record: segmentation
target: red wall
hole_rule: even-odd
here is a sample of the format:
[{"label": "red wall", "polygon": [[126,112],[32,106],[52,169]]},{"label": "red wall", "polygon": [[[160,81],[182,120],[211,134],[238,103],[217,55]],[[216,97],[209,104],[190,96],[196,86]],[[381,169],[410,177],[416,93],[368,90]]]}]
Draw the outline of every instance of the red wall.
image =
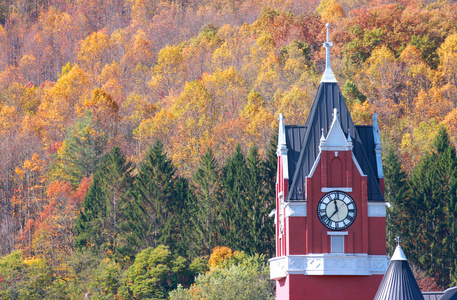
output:
[{"label": "red wall", "polygon": [[373,299],[384,275],[360,276],[322,276],[298,275],[292,274],[276,283],[277,299],[286,300],[337,300],[362,300]]},{"label": "red wall", "polygon": [[[367,186],[367,178],[360,174],[353,160],[351,151],[337,151],[339,156],[335,157],[335,151],[322,151],[320,160],[312,177],[306,179],[307,217],[293,217],[285,218],[284,233],[280,241],[279,236],[279,198],[277,198],[277,256],[290,255],[305,255],[313,253],[330,253],[330,237],[326,232],[331,231],[321,224],[317,216],[317,203],[326,193],[321,191],[322,187],[331,187],[352,188],[352,192],[346,192],[355,200],[357,207],[357,217],[353,224],[345,230],[349,233],[345,238],[345,253],[365,253],[371,255],[386,255],[385,232],[385,217],[368,217]],[[316,300],[349,299],[353,300],[364,299],[373,299],[381,282],[383,275],[362,276],[334,275],[302,275],[292,274],[276,282],[276,297],[281,300],[310,299]],[[288,180],[282,178],[282,159],[278,159],[279,181],[277,187],[278,193],[282,191],[285,199],[287,195]],[[380,184],[383,191],[383,180]]]}]

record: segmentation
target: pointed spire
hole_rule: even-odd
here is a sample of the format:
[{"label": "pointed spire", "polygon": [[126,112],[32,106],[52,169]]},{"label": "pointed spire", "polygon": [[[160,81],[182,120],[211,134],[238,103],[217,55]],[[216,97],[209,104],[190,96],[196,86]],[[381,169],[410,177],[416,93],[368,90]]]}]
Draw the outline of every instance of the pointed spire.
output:
[{"label": "pointed spire", "polygon": [[278,144],[277,151],[277,154],[278,156],[287,155],[287,151],[286,138],[285,127],[284,120],[284,116],[281,112],[278,119],[279,121]]},{"label": "pointed spire", "polygon": [[406,261],[407,259],[400,245],[397,245],[397,246],[391,258],[391,261],[397,261],[404,260]]},{"label": "pointed spire", "polygon": [[383,178],[382,156],[382,149],[379,131],[379,126],[377,120],[377,115],[375,112],[372,119],[373,121],[373,127],[372,125],[373,130],[373,134],[375,146],[375,150],[377,167],[378,178]]},{"label": "pointed spire", "polygon": [[286,134],[285,130],[284,117],[282,113],[280,113],[279,116],[279,123],[278,140],[277,155],[279,158],[280,156],[282,161],[283,179],[288,179],[289,177],[288,164],[288,159],[287,154],[288,150],[286,142]]},{"label": "pointed spire", "polygon": [[337,82],[336,78],[335,77],[331,68],[330,54],[330,50],[332,46],[333,48],[333,43],[329,41],[329,30],[330,24],[328,23],[326,24],[327,30],[327,38],[326,42],[323,43],[323,47],[327,48],[326,49],[326,66],[324,74],[321,80],[321,84],[323,82]]}]

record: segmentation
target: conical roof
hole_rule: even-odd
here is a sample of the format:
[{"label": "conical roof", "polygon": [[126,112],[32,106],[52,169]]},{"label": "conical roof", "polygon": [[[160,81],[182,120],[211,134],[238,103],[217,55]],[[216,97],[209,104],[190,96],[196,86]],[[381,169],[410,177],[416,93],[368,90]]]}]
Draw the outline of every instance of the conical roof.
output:
[{"label": "conical roof", "polygon": [[387,270],[379,287],[374,300],[419,300],[424,298],[421,292],[403,252],[400,246],[398,245],[392,257]]}]

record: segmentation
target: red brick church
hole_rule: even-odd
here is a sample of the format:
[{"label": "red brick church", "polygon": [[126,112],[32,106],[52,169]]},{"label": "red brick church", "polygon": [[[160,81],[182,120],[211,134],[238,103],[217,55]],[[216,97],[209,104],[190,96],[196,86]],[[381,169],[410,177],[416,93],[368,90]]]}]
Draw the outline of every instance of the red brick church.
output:
[{"label": "red brick church", "polygon": [[270,260],[271,276],[276,282],[277,299],[353,299],[373,299],[390,262],[386,255],[385,208],[380,138],[375,115],[372,126],[360,126],[354,124],[330,65],[330,49],[333,45],[329,41],[327,24],[327,41],[323,44],[327,51],[326,68],[307,121],[304,125],[286,125],[281,113],[279,122],[277,191],[276,204],[276,257]]}]

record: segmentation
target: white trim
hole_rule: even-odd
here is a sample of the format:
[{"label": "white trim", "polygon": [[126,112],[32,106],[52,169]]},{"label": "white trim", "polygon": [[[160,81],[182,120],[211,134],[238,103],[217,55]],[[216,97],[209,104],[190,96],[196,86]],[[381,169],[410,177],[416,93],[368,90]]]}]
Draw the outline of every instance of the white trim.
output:
[{"label": "white trim", "polygon": [[321,192],[325,192],[325,193],[334,191],[351,192],[353,191],[352,187],[322,187],[321,190]]},{"label": "white trim", "polygon": [[283,179],[289,179],[288,161],[288,157],[287,154],[283,154],[285,155],[282,155],[282,159],[283,175]]},{"label": "white trim", "polygon": [[319,275],[354,275],[358,276],[377,275],[383,275],[387,269],[389,261],[388,257],[384,255],[350,254],[337,254],[325,253],[323,254],[295,255],[282,256],[270,259],[270,278],[277,280],[285,277],[290,274]]},{"label": "white trim", "polygon": [[407,261],[407,259],[403,251],[402,250],[401,246],[397,245],[395,250],[391,258],[391,262],[392,261],[402,260]]},{"label": "white trim", "polygon": [[348,232],[346,231],[331,231],[327,232],[327,235],[332,236],[343,236],[348,235]]},{"label": "white trim", "polygon": [[333,120],[330,128],[325,139],[321,138],[319,146],[319,151],[335,151],[336,154],[338,150],[339,151],[344,151],[353,150],[353,143],[348,141],[344,133],[338,120],[338,113],[337,108],[334,108],[333,113]]},{"label": "white trim", "polygon": [[372,125],[375,146],[375,150],[377,167],[378,178],[383,178],[382,156],[382,150],[378,124],[377,119],[377,115],[375,112],[372,119],[373,121],[373,127]]},{"label": "white trim", "polygon": [[312,177],[316,169],[321,157],[321,154],[320,151],[315,161],[311,170],[310,171],[309,175],[306,177],[310,178]]},{"label": "white trim", "polygon": [[368,217],[386,217],[386,203],[384,202],[373,202],[369,201],[368,204]]},{"label": "white trim", "polygon": [[291,202],[293,201],[285,203],[285,217],[306,217],[307,215],[307,203],[308,202],[304,201]]},{"label": "white trim", "polygon": [[284,117],[282,113],[280,113],[279,116],[278,143],[277,152],[277,156],[282,158],[283,179],[289,179],[288,162],[288,156],[287,158],[288,149],[286,143],[285,127],[284,122]]},{"label": "white trim", "polygon": [[352,157],[353,161],[357,168],[361,176],[368,176],[364,174],[354,154],[355,153],[352,153]]}]

